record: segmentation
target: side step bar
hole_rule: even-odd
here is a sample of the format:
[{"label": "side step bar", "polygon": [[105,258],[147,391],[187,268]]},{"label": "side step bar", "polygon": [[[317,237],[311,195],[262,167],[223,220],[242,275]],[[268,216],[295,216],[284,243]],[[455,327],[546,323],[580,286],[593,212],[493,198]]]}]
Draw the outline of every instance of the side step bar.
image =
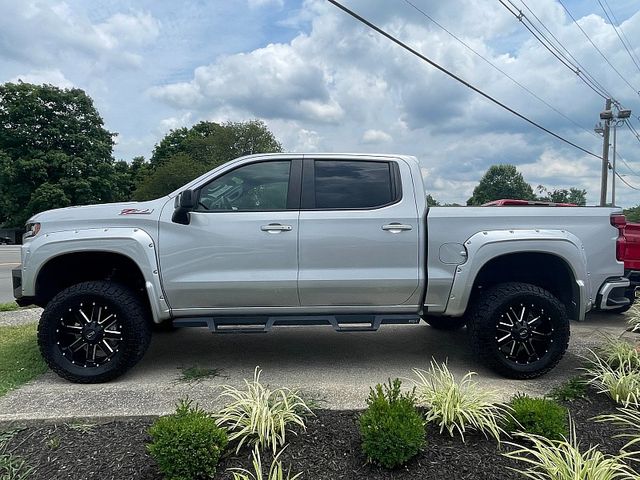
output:
[{"label": "side step bar", "polygon": [[419,324],[420,316],[416,314],[357,314],[355,315],[320,315],[286,316],[245,316],[189,317],[174,319],[172,324],[176,327],[207,327],[213,333],[265,333],[275,326],[314,326],[329,325],[339,332],[351,332],[376,331],[383,324]]}]

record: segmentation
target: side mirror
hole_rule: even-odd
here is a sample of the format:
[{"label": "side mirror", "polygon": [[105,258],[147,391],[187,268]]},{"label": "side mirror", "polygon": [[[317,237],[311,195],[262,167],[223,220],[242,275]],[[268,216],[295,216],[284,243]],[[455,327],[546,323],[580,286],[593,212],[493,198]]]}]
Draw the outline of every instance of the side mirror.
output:
[{"label": "side mirror", "polygon": [[186,209],[193,209],[195,206],[195,195],[193,190],[189,189],[182,191],[179,198],[179,207]]},{"label": "side mirror", "polygon": [[194,191],[190,189],[187,189],[180,193],[176,203],[176,207],[172,216],[172,221],[176,223],[187,225],[190,221],[190,217],[189,212],[195,207],[196,195]]}]

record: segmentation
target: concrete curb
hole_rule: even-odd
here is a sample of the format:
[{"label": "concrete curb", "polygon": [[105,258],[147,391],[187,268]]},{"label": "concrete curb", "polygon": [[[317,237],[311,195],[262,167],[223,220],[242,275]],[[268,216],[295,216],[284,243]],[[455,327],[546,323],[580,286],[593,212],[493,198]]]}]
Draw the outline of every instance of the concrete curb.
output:
[{"label": "concrete curb", "polygon": [[5,326],[15,326],[38,322],[42,313],[42,308],[28,308],[5,312],[0,312],[0,327]]}]

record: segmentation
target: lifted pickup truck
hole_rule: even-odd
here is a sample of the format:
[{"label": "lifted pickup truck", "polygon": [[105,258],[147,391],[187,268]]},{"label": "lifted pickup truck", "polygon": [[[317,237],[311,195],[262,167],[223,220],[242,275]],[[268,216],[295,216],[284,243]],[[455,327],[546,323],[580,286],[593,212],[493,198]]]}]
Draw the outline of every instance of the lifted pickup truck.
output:
[{"label": "lifted pickup truck", "polygon": [[40,213],[29,220],[22,248],[22,266],[13,272],[14,293],[18,303],[44,306],[38,332],[40,351],[53,371],[73,382],[104,382],[121,375],[141,359],[150,342],[152,325],[169,322],[176,326],[208,327],[212,332],[263,332],[280,325],[330,325],[339,331],[377,330],[381,324],[426,322],[435,328],[450,329],[466,325],[473,350],[483,362],[505,376],[524,379],[542,375],[556,365],[569,345],[569,320],[581,320],[592,307],[607,309],[621,306],[629,280],[623,277],[623,264],[616,257],[619,209],[577,207],[572,209],[452,207],[428,208],[419,161],[409,156],[337,154],[271,154],[243,157],[220,166],[169,195],[153,201],[65,208]]}]

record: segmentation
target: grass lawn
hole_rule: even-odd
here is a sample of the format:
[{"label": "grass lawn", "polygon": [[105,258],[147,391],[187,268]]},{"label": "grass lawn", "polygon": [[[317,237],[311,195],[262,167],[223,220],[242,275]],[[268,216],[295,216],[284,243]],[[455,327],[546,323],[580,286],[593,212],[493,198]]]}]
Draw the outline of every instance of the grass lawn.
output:
[{"label": "grass lawn", "polygon": [[6,303],[0,303],[0,312],[13,311],[20,309],[20,307],[14,302],[8,302]]},{"label": "grass lawn", "polygon": [[28,325],[0,327],[0,396],[17,387],[35,378],[45,372],[47,367],[39,352],[36,339],[36,324],[26,324]]}]

